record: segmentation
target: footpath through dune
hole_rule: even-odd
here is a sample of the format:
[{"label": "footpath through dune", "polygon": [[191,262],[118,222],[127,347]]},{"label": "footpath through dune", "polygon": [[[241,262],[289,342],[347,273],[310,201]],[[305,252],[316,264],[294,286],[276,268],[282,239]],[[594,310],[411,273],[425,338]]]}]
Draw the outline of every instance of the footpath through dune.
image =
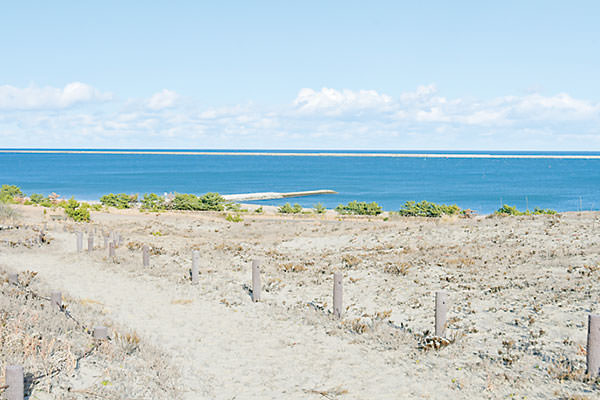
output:
[{"label": "footpath through dune", "polygon": [[[194,287],[184,283],[178,284],[157,278],[104,269],[98,260],[91,259],[84,253],[76,254],[71,248],[72,233],[52,232],[56,239],[50,248],[33,249],[17,257],[10,251],[0,254],[0,261],[18,271],[36,270],[48,285],[72,297],[74,301],[89,299],[99,302],[112,320],[136,331],[139,336],[172,355],[174,363],[180,367],[183,377],[181,397],[187,399],[311,398],[323,398],[321,393],[348,393],[351,398],[399,398],[408,393],[418,395],[424,388],[406,378],[409,372],[387,362],[390,357],[402,357],[398,354],[388,353],[384,356],[365,351],[338,337],[328,335],[326,330],[300,323],[265,304],[248,302],[237,309],[225,307],[210,290],[205,297],[203,284]],[[223,288],[243,291],[241,284],[230,282]]]}]

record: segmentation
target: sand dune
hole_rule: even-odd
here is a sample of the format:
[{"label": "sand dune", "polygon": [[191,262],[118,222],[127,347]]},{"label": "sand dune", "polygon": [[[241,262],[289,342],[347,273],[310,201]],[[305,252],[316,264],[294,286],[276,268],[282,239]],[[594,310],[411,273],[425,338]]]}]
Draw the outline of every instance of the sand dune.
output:
[{"label": "sand dune", "polygon": [[[504,398],[547,398],[598,397],[598,387],[583,378],[587,314],[599,311],[595,286],[600,276],[600,245],[597,239],[598,214],[590,213],[530,217],[461,219],[348,218],[338,220],[331,216],[280,217],[273,214],[245,215],[242,223],[227,222],[222,215],[206,213],[143,214],[136,212],[93,213],[93,225],[81,227],[68,223],[47,221],[40,208],[20,207],[24,224],[48,224],[49,245],[28,247],[15,244],[29,236],[28,229],[0,231],[0,267],[17,271],[34,269],[49,287],[59,288],[74,299],[93,299],[92,306],[119,325],[135,330],[143,341],[169,355],[167,361],[181,376],[178,399],[247,399]],[[433,324],[434,292],[445,289],[451,300],[447,338],[452,342],[441,350],[429,349]],[[345,313],[340,321],[331,315],[332,272],[343,271]],[[263,300],[254,304],[249,293],[251,260],[262,260]],[[77,253],[74,230],[96,227],[94,252]],[[112,260],[102,247],[102,231],[119,231],[125,240]],[[193,249],[201,251],[200,284],[193,287],[188,280]],[[150,267],[142,267],[141,245],[153,246]]]}]

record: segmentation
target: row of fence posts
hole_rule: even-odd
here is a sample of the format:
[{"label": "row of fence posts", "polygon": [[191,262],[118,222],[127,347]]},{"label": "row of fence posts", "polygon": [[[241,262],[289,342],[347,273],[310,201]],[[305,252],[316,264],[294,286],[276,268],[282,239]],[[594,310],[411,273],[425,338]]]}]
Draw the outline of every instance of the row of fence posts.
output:
[{"label": "row of fence posts", "polygon": [[[7,365],[5,369],[5,391],[4,395],[7,400],[25,400],[25,389],[24,370],[22,365]],[[105,326],[95,326],[91,332],[93,339],[100,341],[108,339],[108,328]],[[52,308],[59,311],[63,311],[62,292],[51,292],[50,297],[50,303]],[[18,273],[10,273],[8,276],[8,283],[12,285],[19,285]]]},{"label": "row of fence posts", "polygon": [[[587,361],[587,367],[588,373],[594,376],[600,375],[600,315],[594,315],[590,314],[588,318]],[[435,298],[435,336],[444,337],[446,333],[447,315],[449,307],[448,294],[444,291],[437,291]],[[340,272],[335,272],[333,276],[333,314],[335,318],[341,318],[343,311],[343,274]],[[252,299],[254,303],[260,301],[261,293],[260,264],[258,260],[252,260]],[[192,255],[191,284],[198,285],[199,251],[193,249]],[[150,262],[150,250],[148,245],[143,245],[143,266],[149,266]],[[115,233],[116,236],[115,243],[121,240],[119,234]],[[114,247],[111,254],[114,258]]]},{"label": "row of fence posts", "polygon": [[[115,257],[115,248],[120,247],[122,243],[122,239],[121,235],[117,232],[113,232],[114,233],[110,234],[103,233],[104,244],[104,248],[108,249],[109,257]],[[76,244],[77,252],[83,252],[83,232],[77,230],[76,235]],[[94,249],[94,235],[92,231],[88,233],[87,250],[90,254]],[[147,247],[144,252],[145,256],[144,261],[144,266],[149,265],[149,255]]]},{"label": "row of fence posts", "polygon": [[[589,314],[588,319],[587,352],[586,358],[587,374],[594,377],[600,375],[600,315]],[[6,400],[24,400],[24,381],[23,366],[8,365],[5,372],[6,382]],[[448,294],[444,291],[438,291],[435,295],[435,336],[444,337],[446,333],[447,315],[449,307]],[[343,314],[343,274],[336,271],[333,275],[333,317],[340,319]],[[259,260],[252,260],[252,302],[259,302],[261,297],[261,289],[260,264]],[[194,250],[192,254],[191,283],[196,286],[199,281],[198,275],[200,251]],[[113,236],[113,240],[108,242],[108,234],[104,236],[105,248],[108,243],[109,256],[114,257],[114,247],[122,241],[117,232]],[[103,326],[95,326],[92,334],[94,339],[102,340],[108,338],[108,329]],[[52,305],[62,310],[62,293],[52,291],[50,300]],[[150,250],[148,245],[144,245],[142,249],[144,266],[149,266],[150,260]],[[77,250],[82,252],[83,233],[77,231]],[[7,277],[10,284],[18,284],[18,274],[12,273]],[[88,236],[88,251],[93,250],[93,235]]]}]

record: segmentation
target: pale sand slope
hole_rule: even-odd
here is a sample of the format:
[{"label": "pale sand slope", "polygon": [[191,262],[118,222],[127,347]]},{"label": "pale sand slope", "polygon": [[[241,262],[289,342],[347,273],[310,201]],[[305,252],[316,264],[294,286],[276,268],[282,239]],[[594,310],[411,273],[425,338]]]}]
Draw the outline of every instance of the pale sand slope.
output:
[{"label": "pale sand slope", "polygon": [[[323,220],[313,217],[285,219],[271,215],[260,216],[246,215],[243,223],[228,223],[221,215],[177,214],[145,215],[137,213],[94,213],[96,247],[101,247],[100,229],[120,231],[133,250],[120,247],[115,261],[107,259],[103,248],[90,255],[75,253],[75,234],[63,231],[62,223],[49,223],[49,234],[55,239],[47,248],[13,248],[0,244],[0,264],[16,270],[35,269],[47,284],[75,296],[99,301],[112,320],[137,331],[140,336],[170,354],[184,377],[181,397],[190,399],[317,398],[363,399],[396,398],[505,398],[514,394],[517,398],[567,397],[576,394],[591,398],[598,397],[598,385],[582,380],[587,313],[598,312],[599,249],[596,214],[467,220],[380,219],[368,220]],[[419,351],[419,333],[433,328],[433,295],[440,288],[449,291],[452,301],[449,335],[458,341],[439,351]],[[333,270],[344,271],[344,304],[348,307],[341,323],[329,316]],[[250,261],[255,258],[263,259],[263,302],[253,304],[244,285],[250,284]],[[192,248],[201,250],[201,284],[192,287],[187,280]],[[139,245],[149,243],[163,254],[152,256],[150,268],[142,268]],[[40,209],[20,207],[27,223],[40,223],[44,218]],[[15,232],[0,232],[0,243]],[[391,310],[389,318],[376,313]],[[561,381],[559,377],[569,376],[574,379]]]}]

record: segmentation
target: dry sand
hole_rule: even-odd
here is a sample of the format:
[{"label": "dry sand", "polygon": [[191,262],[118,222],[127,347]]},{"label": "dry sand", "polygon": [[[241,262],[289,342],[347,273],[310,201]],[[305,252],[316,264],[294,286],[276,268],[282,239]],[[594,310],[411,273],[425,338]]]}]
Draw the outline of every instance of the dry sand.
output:
[{"label": "dry sand", "polygon": [[[481,217],[471,219],[337,218],[333,215],[288,217],[242,213],[244,222],[227,222],[221,213],[176,213],[144,214],[137,211],[94,212],[89,226],[52,221],[42,208],[19,206],[22,229],[0,230],[0,271],[34,270],[48,290],[62,290],[74,304],[86,298],[89,311],[78,311],[91,321],[97,314],[124,330],[134,331],[151,351],[139,354],[140,359],[162,358],[148,369],[172,369],[173,376],[155,376],[154,380],[169,379],[176,381],[176,395],[168,395],[168,387],[148,398],[218,399],[327,399],[478,398],[598,398],[599,384],[584,378],[587,314],[599,312],[597,287],[600,276],[599,213],[567,213],[559,216]],[[448,337],[452,343],[438,350],[424,346],[433,329],[434,292],[443,289],[450,294]],[[344,315],[340,321],[331,316],[333,271],[344,272]],[[249,293],[252,259],[262,260],[262,302],[253,303]],[[96,228],[94,252],[77,253],[74,230]],[[119,231],[124,241],[112,260],[103,246],[102,232]],[[200,250],[200,284],[193,287],[189,281],[192,250]],[[25,246],[45,221],[50,244]],[[142,244],[153,246],[150,267],[142,267]],[[100,394],[104,387],[98,379],[85,381]],[[135,385],[123,375],[119,383],[125,392]]]}]

